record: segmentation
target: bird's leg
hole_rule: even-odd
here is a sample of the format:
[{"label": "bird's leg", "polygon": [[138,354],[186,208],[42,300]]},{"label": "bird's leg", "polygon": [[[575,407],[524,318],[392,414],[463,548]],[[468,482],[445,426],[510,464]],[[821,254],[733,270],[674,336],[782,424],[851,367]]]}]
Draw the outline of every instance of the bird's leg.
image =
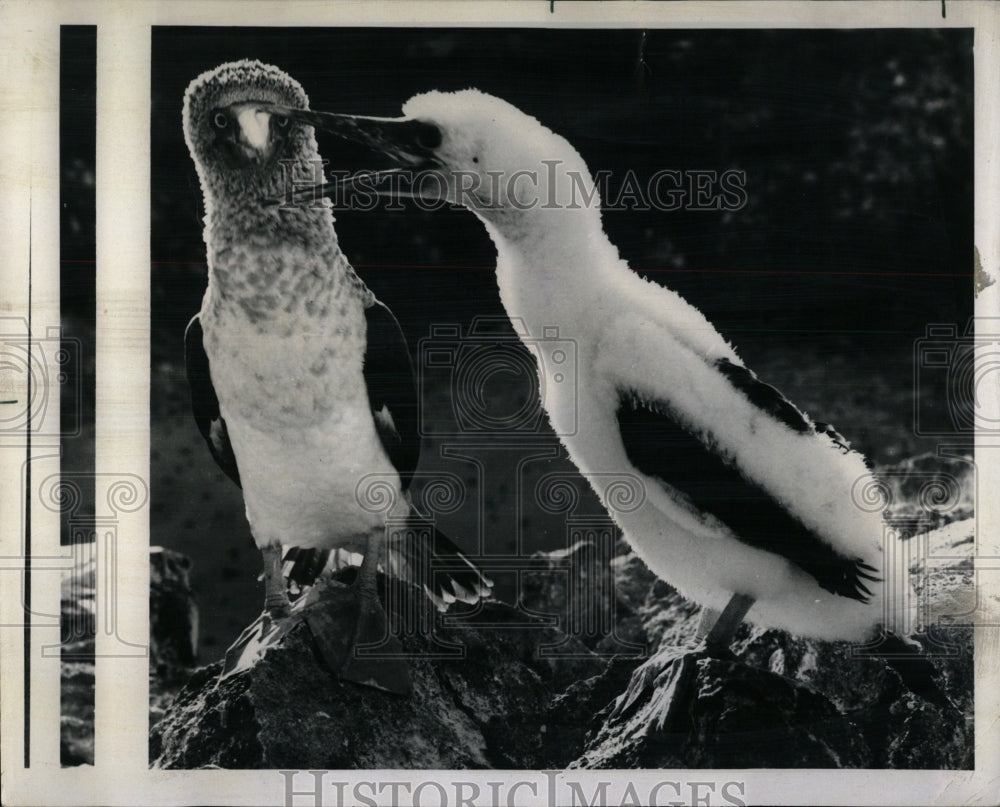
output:
[{"label": "bird's leg", "polygon": [[263,547],[265,594],[265,607],[263,613],[241,633],[240,637],[227,649],[220,681],[251,668],[263,657],[268,648],[278,645],[297,620],[290,619],[291,609],[282,572],[282,548],[280,544]]},{"label": "bird's leg", "polygon": [[[387,615],[379,599],[377,580],[377,567],[385,544],[385,534],[380,529],[369,536],[364,558],[354,585],[357,604],[357,620],[354,633],[354,638],[341,674],[343,678],[399,694],[409,694],[411,690],[409,670],[399,641],[390,634]],[[370,652],[362,655],[360,651],[365,645]]]},{"label": "bird's leg", "polygon": [[282,548],[280,544],[274,544],[262,548],[264,563],[265,600],[265,610],[275,621],[288,616],[290,612],[290,602],[288,597],[282,572]]},{"label": "bird's leg", "polygon": [[355,636],[355,644],[376,644],[388,637],[387,618],[379,598],[377,583],[377,569],[384,542],[384,532],[376,531],[368,540],[363,559],[354,586],[358,604],[358,619]]},{"label": "bird's leg", "polygon": [[721,612],[703,605],[700,615],[699,623],[697,628],[695,637],[698,642],[703,641],[719,619]]},{"label": "bird's leg", "polygon": [[[704,637],[704,647],[710,655],[717,656],[726,654],[738,628],[742,623],[747,613],[755,602],[755,598],[735,592],[730,599],[725,608],[715,621],[711,628]],[[699,635],[701,634],[703,625],[699,625]],[[703,612],[703,621],[707,616]]]}]

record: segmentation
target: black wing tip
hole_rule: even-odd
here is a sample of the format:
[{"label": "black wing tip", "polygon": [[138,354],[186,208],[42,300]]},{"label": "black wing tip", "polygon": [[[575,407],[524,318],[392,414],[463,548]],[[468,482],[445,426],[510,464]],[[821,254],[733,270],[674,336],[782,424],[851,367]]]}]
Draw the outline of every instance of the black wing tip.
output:
[{"label": "black wing tip", "polygon": [[755,406],[794,431],[800,433],[808,433],[815,428],[805,414],[782,394],[777,388],[760,380],[752,370],[737,364],[724,356],[715,360],[714,365],[729,381],[737,389]]},{"label": "black wing tip", "polygon": [[458,552],[456,556],[460,558],[468,565],[466,569],[442,571],[435,575],[435,589],[438,594],[450,600],[463,602],[467,604],[475,604],[492,596],[494,585],[493,581],[481,572],[474,564]]},{"label": "black wing tip", "polygon": [[475,575],[465,575],[459,576],[449,575],[435,585],[435,591],[449,604],[456,601],[470,605],[474,605],[485,599],[489,598],[492,594],[492,582],[477,572]]},{"label": "black wing tip", "polygon": [[883,578],[875,574],[876,570],[868,564],[859,559],[844,560],[835,566],[827,564],[805,569],[817,579],[821,588],[833,594],[866,603],[870,602],[873,593],[866,583],[881,583]]},{"label": "black wing tip", "polygon": [[437,575],[440,579],[435,581],[439,595],[444,591],[443,585],[451,585],[451,590],[446,593],[455,600],[472,604],[491,596],[494,584],[458,547],[449,537],[435,530],[432,557],[437,560],[447,562],[448,558],[462,561],[462,568],[448,570]]},{"label": "black wing tip", "polygon": [[411,513],[409,521],[412,530],[408,539],[393,546],[389,556],[398,558],[394,575],[421,587],[441,612],[457,601],[472,605],[492,596],[494,584],[458,547],[451,539],[436,528],[434,524],[418,514]]}]

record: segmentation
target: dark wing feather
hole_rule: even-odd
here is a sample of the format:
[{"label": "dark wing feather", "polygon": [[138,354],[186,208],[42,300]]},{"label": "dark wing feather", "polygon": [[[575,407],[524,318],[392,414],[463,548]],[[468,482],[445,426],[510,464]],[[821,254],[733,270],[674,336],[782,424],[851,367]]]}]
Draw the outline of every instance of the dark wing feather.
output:
[{"label": "dark wing feather", "polygon": [[810,423],[809,419],[776,388],[758,379],[755,373],[747,368],[737,365],[724,357],[715,361],[715,367],[757,407],[767,412],[774,418],[799,433],[815,432],[829,437],[842,453],[848,453],[850,449],[850,442],[830,424],[823,422]]},{"label": "dark wing feather", "polygon": [[392,463],[399,473],[403,491],[407,490],[419,460],[420,448],[420,437],[418,425],[418,400],[414,374],[406,341],[398,322],[388,307],[377,300],[365,310],[367,330],[367,345],[363,369],[370,405],[380,439]]},{"label": "dark wing feather", "polygon": [[715,366],[729,381],[733,386],[739,390],[757,407],[767,412],[774,418],[795,431],[805,433],[813,430],[813,426],[802,412],[796,407],[776,388],[759,380],[755,374],[747,368],[737,365],[724,357],[715,361]]},{"label": "dark wing feather", "polygon": [[[863,601],[870,595],[863,580],[874,580],[873,570],[857,559],[844,557],[787,511],[763,488],[747,478],[730,462],[708,446],[701,438],[684,427],[666,403],[658,401],[644,401],[631,391],[622,391],[617,414],[620,432],[628,458],[642,472],[661,481],[671,488],[682,493],[698,511],[710,513],[731,529],[738,539],[750,545],[782,556],[814,577],[822,588],[835,594]],[[773,403],[776,399],[772,393],[764,391],[765,399]],[[777,411],[788,414],[787,407],[778,406]]]},{"label": "dark wing feather", "polygon": [[213,457],[222,470],[240,487],[241,483],[236,460],[228,435],[226,424],[221,416],[219,403],[210,376],[209,360],[203,345],[203,333],[200,322],[200,317],[196,315],[190,322],[185,332],[185,356],[186,372],[191,393],[193,413],[200,432],[205,439]]}]

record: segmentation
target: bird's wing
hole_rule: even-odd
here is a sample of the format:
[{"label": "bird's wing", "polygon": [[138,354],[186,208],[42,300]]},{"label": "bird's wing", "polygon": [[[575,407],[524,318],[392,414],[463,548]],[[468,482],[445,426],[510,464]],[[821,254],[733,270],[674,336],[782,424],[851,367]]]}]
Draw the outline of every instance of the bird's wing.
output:
[{"label": "bird's wing", "polygon": [[865,601],[870,594],[864,582],[878,580],[870,563],[873,536],[856,534],[870,531],[871,523],[850,501],[851,481],[867,472],[859,454],[843,455],[843,444],[831,437],[829,426],[817,427],[781,393],[729,358],[709,359],[685,348],[658,328],[648,325],[622,329],[601,365],[617,390],[617,424],[627,458],[638,470],[662,483],[698,511],[714,515],[742,542],[782,556],[814,577],[822,588],[839,595]]},{"label": "bird's wing", "polygon": [[850,442],[831,425],[825,422],[812,421],[783,395],[778,389],[760,380],[754,372],[725,358],[721,358],[714,361],[715,367],[727,377],[734,387],[741,391],[753,405],[768,413],[776,420],[783,423],[793,430],[800,433],[815,433],[829,437],[841,452],[846,453],[850,451]]},{"label": "bird's wing", "polygon": [[380,439],[392,463],[400,475],[402,490],[407,491],[419,459],[420,449],[420,437],[418,425],[418,398],[414,374],[406,341],[398,322],[388,307],[377,300],[365,310],[367,330],[367,344],[363,369],[370,405]]},{"label": "bird's wing", "polygon": [[727,526],[738,539],[754,547],[780,555],[812,575],[826,591],[864,601],[871,593],[865,586],[864,580],[874,580],[874,569],[857,558],[845,557],[809,529],[780,503],[760,484],[748,478],[730,461],[682,422],[664,401],[644,399],[631,390],[621,390],[617,415],[619,431],[629,461],[644,474],[658,480],[680,494],[696,510],[710,514]]},{"label": "bird's wing", "polygon": [[185,330],[185,364],[191,395],[193,413],[199,429],[206,442],[213,457],[222,470],[239,486],[241,482],[236,460],[228,435],[226,424],[220,413],[219,402],[212,383],[208,358],[203,345],[203,333],[199,317],[195,315]]},{"label": "bird's wing", "polygon": [[[463,553],[455,543],[432,523],[416,513],[410,513],[404,539],[388,545],[385,565],[380,565],[380,569],[392,576],[420,586],[442,612],[452,603],[458,601],[473,604],[492,595],[493,583]],[[310,585],[321,575],[352,566],[360,566],[362,555],[342,550],[290,547],[284,557],[283,572],[288,577],[293,595],[303,586]]]},{"label": "bird's wing", "polygon": [[754,406],[795,431],[801,433],[807,433],[815,430],[810,420],[776,388],[758,379],[755,373],[747,368],[737,364],[727,358],[718,358],[713,365],[729,380],[733,387],[745,395]]}]

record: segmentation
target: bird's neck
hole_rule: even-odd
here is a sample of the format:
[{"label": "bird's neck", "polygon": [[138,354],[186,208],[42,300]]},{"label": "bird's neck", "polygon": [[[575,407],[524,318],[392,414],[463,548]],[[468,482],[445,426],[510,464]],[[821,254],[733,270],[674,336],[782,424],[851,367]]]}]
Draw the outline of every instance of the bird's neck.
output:
[{"label": "bird's neck", "polygon": [[371,295],[340,250],[330,211],[325,208],[300,208],[286,209],[247,204],[234,211],[215,205],[206,218],[205,236],[209,259],[209,296],[216,311],[226,310],[239,313],[263,328],[273,327],[273,320],[293,321],[297,318],[323,318],[349,298],[369,304]]},{"label": "bird's neck", "polygon": [[597,210],[545,210],[534,212],[529,226],[513,227],[486,222],[487,229],[497,248],[497,278],[501,298],[509,316],[522,319],[532,332],[548,326],[558,326],[561,320],[578,322],[606,294],[613,293],[614,283],[630,270],[603,231]]}]

